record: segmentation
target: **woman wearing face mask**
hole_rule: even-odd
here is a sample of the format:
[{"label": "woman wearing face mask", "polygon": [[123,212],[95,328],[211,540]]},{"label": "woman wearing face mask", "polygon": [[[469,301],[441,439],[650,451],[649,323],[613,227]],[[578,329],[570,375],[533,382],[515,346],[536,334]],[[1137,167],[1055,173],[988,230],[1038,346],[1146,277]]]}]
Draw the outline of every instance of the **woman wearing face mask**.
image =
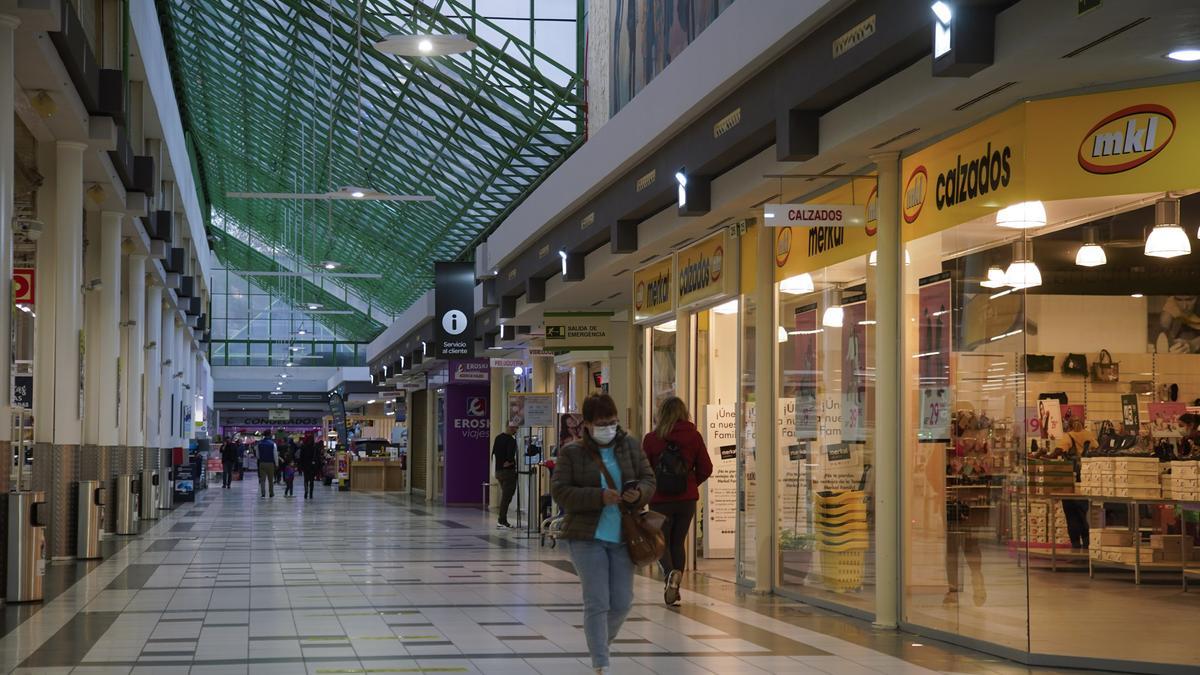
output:
[{"label": "woman wearing face mask", "polygon": [[552,480],[553,499],[566,511],[561,538],[565,541],[581,583],[584,609],[584,628],[593,666],[597,673],[608,673],[610,648],[632,606],[634,567],[622,538],[620,504],[622,500],[632,508],[640,508],[650,500],[655,490],[655,477],[647,459],[636,441],[619,428],[615,403],[606,393],[589,396],[583,405],[583,439],[563,447],[559,452]]}]

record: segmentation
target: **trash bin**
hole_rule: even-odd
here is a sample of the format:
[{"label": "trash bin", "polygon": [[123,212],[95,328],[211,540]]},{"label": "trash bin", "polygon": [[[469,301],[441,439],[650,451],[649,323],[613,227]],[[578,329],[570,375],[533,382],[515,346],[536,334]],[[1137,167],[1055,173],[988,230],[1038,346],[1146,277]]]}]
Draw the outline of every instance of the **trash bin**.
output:
[{"label": "trash bin", "polygon": [[139,482],[134,474],[119,474],[116,478],[114,487],[116,515],[116,533],[122,535],[138,534],[138,512]]},{"label": "trash bin", "polygon": [[78,508],[77,531],[77,550],[76,557],[80,559],[97,559],[101,557],[100,548],[100,534],[101,508],[104,504],[104,491],[99,480],[84,480],[77,483]]},{"label": "trash bin", "polygon": [[158,508],[160,487],[159,482],[159,472],[152,469],[142,469],[140,483],[141,487],[139,515],[141,520],[149,520],[158,518],[157,512]]},{"label": "trash bin", "polygon": [[7,603],[38,601],[43,600],[43,579],[45,571],[45,529],[49,515],[49,508],[43,491],[10,492],[8,496],[7,569],[6,599]]},{"label": "trash bin", "polygon": [[160,470],[160,485],[157,494],[158,508],[168,510],[172,509],[174,505],[174,467],[168,466]]}]

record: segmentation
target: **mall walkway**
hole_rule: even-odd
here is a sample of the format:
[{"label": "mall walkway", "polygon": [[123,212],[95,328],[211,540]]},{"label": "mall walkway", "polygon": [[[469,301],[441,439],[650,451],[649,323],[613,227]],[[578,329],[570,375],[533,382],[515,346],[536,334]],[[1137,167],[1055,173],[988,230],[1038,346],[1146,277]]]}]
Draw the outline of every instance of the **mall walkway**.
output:
[{"label": "mall walkway", "polygon": [[[538,540],[492,529],[491,520],[478,510],[430,507],[406,497],[334,492],[321,486],[315,500],[257,497],[257,484],[249,479],[230,490],[208,489],[195,504],[182,505],[141,537],[109,544],[110,555],[102,564],[62,563],[52,567],[44,606],[7,607],[0,656],[4,672],[39,673],[461,673],[566,675],[588,673],[577,582],[564,551],[539,548]],[[686,591],[682,609],[662,607],[659,581],[638,577],[636,608],[617,642],[614,674],[751,673],[829,673],[839,675],[946,673],[1010,674],[1035,671],[990,657],[887,631],[875,632],[869,625],[775,597],[739,597],[727,583],[702,583],[705,592]]]}]

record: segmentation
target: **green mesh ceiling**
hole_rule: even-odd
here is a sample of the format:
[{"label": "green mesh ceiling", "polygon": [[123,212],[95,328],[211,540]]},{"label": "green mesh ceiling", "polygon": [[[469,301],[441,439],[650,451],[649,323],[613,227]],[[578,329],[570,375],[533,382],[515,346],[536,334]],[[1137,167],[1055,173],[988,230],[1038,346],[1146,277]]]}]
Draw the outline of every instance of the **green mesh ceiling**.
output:
[{"label": "green mesh ceiling", "polygon": [[[311,274],[327,259],[341,264],[337,272],[365,275],[329,279],[372,307],[372,317],[314,317],[342,334],[370,339],[384,328],[379,319],[400,313],[431,286],[433,261],[462,259],[542,178],[582,142],[582,106],[577,66],[558,63],[535,49],[537,32],[525,30],[526,42],[503,30],[513,22],[480,18],[472,0],[158,0],[184,121],[198,157],[218,257],[231,269],[283,269]],[[419,58],[398,57],[377,52],[372,45],[389,34],[465,34],[480,45],[466,54]],[[266,201],[229,198],[226,192],[328,192],[351,184],[389,193],[433,195],[437,202]],[[285,294],[295,302],[338,303],[315,285],[294,276]],[[576,20],[576,0],[554,0]]]}]

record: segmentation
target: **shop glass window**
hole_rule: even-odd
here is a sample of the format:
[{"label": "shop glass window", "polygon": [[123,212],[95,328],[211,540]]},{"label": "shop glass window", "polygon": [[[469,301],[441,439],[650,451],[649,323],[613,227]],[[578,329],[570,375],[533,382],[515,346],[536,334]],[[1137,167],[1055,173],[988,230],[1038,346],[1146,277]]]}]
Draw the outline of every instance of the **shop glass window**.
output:
[{"label": "shop glass window", "polygon": [[652,326],[648,329],[650,346],[650,365],[651,385],[650,398],[651,418],[664,399],[677,394],[676,357],[676,321],[672,320]]},{"label": "shop glass window", "polygon": [[739,380],[741,408],[739,412],[738,428],[740,432],[737,453],[737,527],[738,547],[736,563],[738,583],[749,585],[756,583],[757,547],[757,520],[755,511],[757,488],[757,464],[755,455],[756,413],[756,388],[755,329],[758,318],[757,306],[752,295],[747,294],[740,297],[740,311],[741,331]]},{"label": "shop glass window", "polygon": [[[778,396],[777,401],[776,508],[778,547],[777,582],[779,589],[849,607],[870,615],[874,610],[875,587],[873,546],[875,521],[873,468],[876,444],[874,420],[875,281],[868,257],[863,254],[817,270],[798,272],[777,287]],[[798,274],[807,276],[804,284],[793,279]]]}]

